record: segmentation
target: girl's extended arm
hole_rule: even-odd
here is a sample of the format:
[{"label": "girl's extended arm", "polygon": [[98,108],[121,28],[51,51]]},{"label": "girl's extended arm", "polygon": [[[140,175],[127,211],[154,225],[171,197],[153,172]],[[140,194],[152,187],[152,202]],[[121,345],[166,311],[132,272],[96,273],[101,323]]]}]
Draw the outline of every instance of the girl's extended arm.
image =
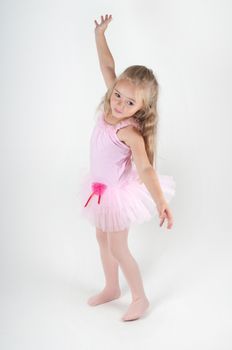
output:
[{"label": "girl's extended arm", "polygon": [[165,219],[169,220],[167,228],[170,229],[173,224],[173,218],[172,213],[170,209],[166,200],[159,181],[158,175],[156,171],[150,163],[146,152],[144,140],[140,133],[132,126],[131,128],[129,127],[121,129],[121,135],[126,143],[131,149],[133,160],[136,166],[140,180],[143,182],[150,193],[155,203],[159,213],[160,219],[160,225],[161,227]]},{"label": "girl's extended arm", "polygon": [[116,77],[115,72],[115,63],[112,55],[108,47],[104,33],[106,29],[108,24],[111,20],[112,19],[111,14],[109,18],[108,19],[108,15],[106,15],[105,20],[102,15],[101,18],[101,22],[99,25],[95,19],[95,23],[96,25],[95,32],[95,37],[100,66],[103,76],[103,77],[108,88],[112,85]]}]

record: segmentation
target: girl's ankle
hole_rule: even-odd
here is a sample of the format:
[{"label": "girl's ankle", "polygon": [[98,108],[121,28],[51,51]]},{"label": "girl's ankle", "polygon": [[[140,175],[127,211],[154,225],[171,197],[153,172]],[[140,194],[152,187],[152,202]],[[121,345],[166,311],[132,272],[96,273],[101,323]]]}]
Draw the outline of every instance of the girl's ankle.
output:
[{"label": "girl's ankle", "polygon": [[146,295],[140,295],[142,296],[138,296],[132,297],[132,302],[135,302],[139,300],[144,300],[148,301],[148,297],[147,299]]}]

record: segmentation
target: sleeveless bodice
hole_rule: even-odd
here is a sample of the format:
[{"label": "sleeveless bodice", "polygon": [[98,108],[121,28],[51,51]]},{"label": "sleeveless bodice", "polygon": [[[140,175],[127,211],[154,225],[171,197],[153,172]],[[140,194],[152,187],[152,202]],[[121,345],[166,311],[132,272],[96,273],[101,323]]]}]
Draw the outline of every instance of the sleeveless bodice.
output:
[{"label": "sleeveless bodice", "polygon": [[110,124],[105,121],[105,115],[103,111],[100,111],[97,117],[96,123],[93,129],[90,140],[90,173],[94,181],[101,182],[111,186],[125,183],[125,182],[131,174],[133,169],[132,160],[132,153],[130,147],[124,143],[118,138],[117,131],[122,128],[128,125],[132,125],[139,129],[140,129],[139,123],[132,117],[125,119],[114,125]]}]

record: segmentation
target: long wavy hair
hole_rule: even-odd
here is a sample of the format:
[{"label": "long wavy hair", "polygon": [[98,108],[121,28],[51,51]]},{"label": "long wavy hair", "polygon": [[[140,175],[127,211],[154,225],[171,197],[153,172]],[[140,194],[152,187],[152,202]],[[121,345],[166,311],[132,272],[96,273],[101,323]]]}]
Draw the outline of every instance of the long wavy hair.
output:
[{"label": "long wavy hair", "polygon": [[112,86],[106,92],[96,110],[98,110],[103,108],[106,115],[111,113],[110,101],[111,95],[118,81],[126,79],[133,83],[138,89],[143,101],[143,106],[133,116],[140,126],[140,131],[143,137],[147,154],[149,160],[151,165],[156,168],[157,144],[158,113],[157,111],[158,83],[156,78],[152,70],[142,65],[132,65],[125,69],[115,80]]}]

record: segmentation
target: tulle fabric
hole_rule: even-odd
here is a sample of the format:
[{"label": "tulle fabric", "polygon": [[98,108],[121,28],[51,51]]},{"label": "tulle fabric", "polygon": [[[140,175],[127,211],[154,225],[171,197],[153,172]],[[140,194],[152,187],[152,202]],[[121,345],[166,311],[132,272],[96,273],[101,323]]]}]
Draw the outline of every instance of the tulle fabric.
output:
[{"label": "tulle fabric", "polygon": [[[107,185],[105,182],[104,190],[100,198],[100,204],[99,201],[99,194],[95,193],[93,195],[93,179],[89,173],[82,176],[82,179],[79,192],[77,193],[79,200],[81,216],[85,218],[94,226],[106,232],[113,232],[131,228],[131,224],[139,224],[152,219],[152,217],[158,216],[158,211],[155,203],[146,187],[143,183],[139,182],[136,171],[132,171],[127,181],[113,185]],[[169,203],[175,194],[176,185],[172,176],[157,174],[165,199]]]}]

